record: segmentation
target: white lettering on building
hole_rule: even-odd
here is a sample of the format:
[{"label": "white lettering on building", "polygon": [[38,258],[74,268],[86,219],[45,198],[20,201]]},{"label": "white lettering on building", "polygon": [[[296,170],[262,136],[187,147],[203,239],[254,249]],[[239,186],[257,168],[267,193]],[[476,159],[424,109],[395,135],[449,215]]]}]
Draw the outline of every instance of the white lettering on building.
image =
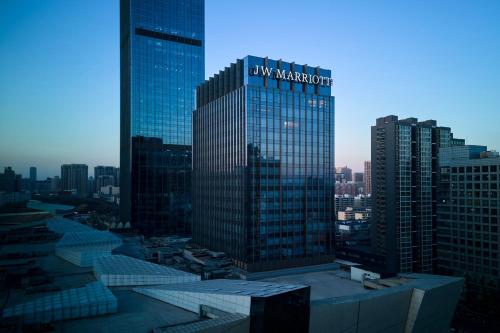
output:
[{"label": "white lettering on building", "polygon": [[283,69],[273,69],[273,68],[260,65],[256,65],[255,67],[249,70],[249,75],[256,75],[266,77],[268,77],[279,80],[293,81],[295,82],[312,84],[316,85],[333,86],[333,80],[332,78],[314,74],[313,75],[306,73],[287,71]]}]

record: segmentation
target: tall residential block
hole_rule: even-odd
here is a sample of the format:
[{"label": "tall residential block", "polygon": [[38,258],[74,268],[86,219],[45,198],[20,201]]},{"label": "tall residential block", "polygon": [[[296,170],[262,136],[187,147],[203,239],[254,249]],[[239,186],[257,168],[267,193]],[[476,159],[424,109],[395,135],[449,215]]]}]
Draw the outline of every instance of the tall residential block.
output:
[{"label": "tall residential block", "polygon": [[334,98],[331,94],[331,71],[322,68],[251,56],[247,56],[216,74],[197,89],[197,108],[193,117],[193,238],[195,242],[212,249],[227,252],[235,261],[237,266],[247,271],[257,271],[328,262],[333,259],[334,231]]},{"label": "tall residential block", "polygon": [[31,182],[36,182],[37,180],[37,168],[35,167],[30,167],[29,170],[29,177],[31,178],[29,178]]},{"label": "tall residential block", "polygon": [[364,190],[365,194],[371,194],[372,192],[371,186],[372,186],[371,167],[371,161],[365,161],[364,164]]},{"label": "tall residential block", "polygon": [[463,140],[454,139],[449,127],[437,127],[435,120],[419,121],[415,118],[398,120],[398,116],[389,116],[377,119],[371,133],[372,149],[371,154],[372,198],[373,211],[372,224],[372,246],[376,253],[386,257],[386,269],[393,272],[433,272],[436,255],[436,213],[437,185],[439,177],[438,166],[438,155],[441,148],[463,144]]},{"label": "tall residential block", "polygon": [[79,195],[86,195],[88,192],[88,166],[84,164],[65,164],[61,166],[61,189],[64,191],[71,191]]},{"label": "tall residential block", "polygon": [[195,89],[204,80],[204,0],[120,0],[121,96],[120,200],[121,220],[131,222],[132,227],[147,235],[189,234],[191,221],[192,113],[195,108]]}]

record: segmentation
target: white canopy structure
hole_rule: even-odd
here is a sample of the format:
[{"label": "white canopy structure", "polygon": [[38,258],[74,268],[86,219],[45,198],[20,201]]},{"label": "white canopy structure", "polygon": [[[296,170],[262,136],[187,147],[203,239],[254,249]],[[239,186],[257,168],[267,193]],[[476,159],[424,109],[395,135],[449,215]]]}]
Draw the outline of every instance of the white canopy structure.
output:
[{"label": "white canopy structure", "polygon": [[106,286],[129,286],[152,285],[169,284],[199,281],[200,276],[164,266],[159,265],[130,257],[121,255],[114,255],[98,258],[94,263],[94,276]]}]

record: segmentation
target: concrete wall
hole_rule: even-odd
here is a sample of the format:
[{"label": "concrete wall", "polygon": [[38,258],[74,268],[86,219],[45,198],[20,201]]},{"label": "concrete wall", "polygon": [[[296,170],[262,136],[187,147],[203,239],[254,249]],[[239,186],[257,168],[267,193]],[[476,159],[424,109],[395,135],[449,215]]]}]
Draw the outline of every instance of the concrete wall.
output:
[{"label": "concrete wall", "polygon": [[374,293],[360,295],[353,297],[347,297],[316,301],[311,302],[310,323],[309,333],[332,332],[337,332],[341,333],[354,332],[360,333],[367,332],[403,332],[405,327],[412,289],[401,290],[391,289],[372,292]]},{"label": "concrete wall", "polygon": [[449,327],[463,284],[463,279],[427,275],[428,279],[417,279],[404,285],[373,291],[368,294],[361,294],[353,296],[311,301],[309,333],[329,332],[334,333],[367,333],[372,332],[395,333],[411,332],[434,333],[445,333],[449,331]]},{"label": "concrete wall", "polygon": [[[414,294],[420,294],[422,295],[417,313],[409,312],[409,319],[413,317],[415,322],[408,321],[407,332],[427,332],[431,333],[436,332],[448,332],[449,328],[463,285],[463,278],[456,281],[427,290],[419,289],[414,289]],[[411,310],[415,310],[412,306]]]}]

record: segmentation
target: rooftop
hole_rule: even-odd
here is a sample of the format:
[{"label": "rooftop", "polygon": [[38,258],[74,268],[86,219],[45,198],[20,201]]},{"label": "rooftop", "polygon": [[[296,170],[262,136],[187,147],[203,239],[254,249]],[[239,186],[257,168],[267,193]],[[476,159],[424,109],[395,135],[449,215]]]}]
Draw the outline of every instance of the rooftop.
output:
[{"label": "rooftop", "polygon": [[102,231],[92,230],[94,231],[82,232],[66,232],[62,238],[57,244],[56,247],[95,247],[107,248],[112,249],[122,244],[122,240],[110,232],[106,231]]},{"label": "rooftop", "polygon": [[196,281],[200,280],[200,276],[168,267],[152,263],[126,256],[120,255],[112,255],[95,259],[93,268],[95,276],[106,285],[111,286],[121,286],[125,285],[129,286],[140,285],[153,285],[177,283]]},{"label": "rooftop", "polygon": [[286,292],[307,287],[303,285],[283,283],[279,284],[278,283],[255,281],[220,279],[215,280],[207,280],[196,282],[166,285],[151,287],[152,289],[159,290],[170,290],[190,292],[195,292],[226,295],[234,295],[256,297],[267,297],[272,296]]},{"label": "rooftop", "polygon": [[[58,313],[58,302],[75,300],[74,295],[85,297],[96,293],[88,292],[89,288],[101,291],[105,298],[113,294],[117,301],[116,312],[104,315],[85,317],[53,322],[50,324],[55,331],[82,332],[102,331],[141,332],[149,332],[156,328],[168,331],[173,327],[203,323],[211,320],[202,317],[198,314],[135,292],[129,287],[106,287],[97,282],[91,267],[80,267],[55,255],[57,240],[44,242],[29,242],[13,244],[1,244],[0,249],[2,254],[12,256],[0,260],[0,265],[5,275],[16,276],[14,284],[8,286],[9,293],[2,293],[0,299],[5,308],[33,310],[37,304],[51,304],[51,312],[46,313]],[[151,265],[161,267],[163,272],[168,272],[172,273],[173,269],[145,262],[141,265],[136,264],[141,260],[126,257],[120,261],[121,256],[113,256],[106,263],[112,263],[108,268],[110,272],[117,272],[117,267],[112,265],[120,262],[131,263],[132,269],[137,271],[141,267],[151,271]],[[82,237],[90,235],[94,239],[95,234],[104,235],[103,240],[121,240],[116,236],[96,231],[84,232],[79,237],[72,228],[64,230],[73,230],[68,234],[75,236],[79,243],[88,244]],[[3,321],[1,325],[16,325],[16,321]],[[55,224],[64,223],[68,221],[58,220]],[[184,272],[178,272],[185,275],[194,275]],[[51,221],[46,219],[41,224]],[[101,240],[101,235],[96,237]]]},{"label": "rooftop", "polygon": [[277,283],[296,284],[311,286],[311,301],[316,300],[352,295],[357,294],[369,293],[371,291],[364,288],[361,283],[350,280],[350,274],[338,269],[292,274],[281,276],[268,278],[264,278],[265,281]]},{"label": "rooftop", "polygon": [[96,231],[89,226],[83,224],[72,220],[57,216],[46,220],[46,225],[48,229],[58,234],[62,234],[72,232],[79,232]]}]

